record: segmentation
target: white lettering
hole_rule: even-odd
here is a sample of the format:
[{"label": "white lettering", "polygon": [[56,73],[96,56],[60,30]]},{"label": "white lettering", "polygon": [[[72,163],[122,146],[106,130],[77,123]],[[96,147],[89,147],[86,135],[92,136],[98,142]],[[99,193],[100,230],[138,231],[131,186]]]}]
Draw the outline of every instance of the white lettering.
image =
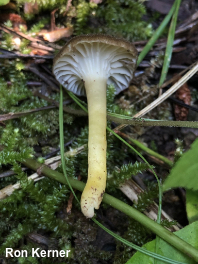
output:
[{"label": "white lettering", "polygon": [[[59,253],[58,250],[52,250],[52,257],[59,257]],[[48,257],[50,257],[49,254]]]},{"label": "white lettering", "polygon": [[41,250],[40,255],[42,257],[46,257],[46,251],[45,250]]},{"label": "white lettering", "polygon": [[21,254],[20,250],[15,250],[14,253],[15,258],[16,257],[20,257],[21,255]]},{"label": "white lettering", "polygon": [[21,250],[21,257],[26,257],[27,258],[28,257],[28,253],[27,250]]},{"label": "white lettering", "polygon": [[9,257],[13,257],[12,253],[13,251],[13,249],[11,248],[6,248],[6,258]]},{"label": "white lettering", "polygon": [[65,251],[63,250],[62,249],[59,253],[60,257],[65,257]]},{"label": "white lettering", "polygon": [[36,254],[36,257],[40,257],[38,253],[39,248],[36,249],[32,248],[32,257],[35,257]]},{"label": "white lettering", "polygon": [[50,257],[50,252],[53,250],[48,250],[47,253],[47,257]]},{"label": "white lettering", "polygon": [[[61,251],[55,250],[46,250],[48,251],[42,250],[39,252],[40,249],[38,248],[34,249],[33,247],[32,249],[32,257],[66,257],[64,256],[68,257],[68,255],[71,250],[59,250]],[[10,249],[8,248],[6,252],[7,256],[10,254],[11,257],[13,257],[12,253],[13,251],[14,250],[10,248]],[[27,256],[27,251],[25,250],[24,249],[22,253],[21,251],[22,256],[28,257]],[[18,255],[19,253],[17,251],[17,255],[17,256],[15,254],[16,250],[13,255],[17,257],[19,257]],[[17,250],[18,251],[20,250]]]}]

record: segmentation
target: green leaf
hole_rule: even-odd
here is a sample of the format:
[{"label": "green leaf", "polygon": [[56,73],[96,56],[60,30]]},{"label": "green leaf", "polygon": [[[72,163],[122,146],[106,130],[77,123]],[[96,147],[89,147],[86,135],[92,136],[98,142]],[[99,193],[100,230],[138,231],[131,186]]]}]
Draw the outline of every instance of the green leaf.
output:
[{"label": "green leaf", "polygon": [[186,195],[186,206],[187,216],[190,223],[195,222],[193,221],[198,221],[198,191],[187,190]]},{"label": "green leaf", "polygon": [[0,0],[0,6],[5,5],[9,3],[9,0]]},{"label": "green leaf", "polygon": [[[183,254],[167,243],[164,240],[160,239],[159,242],[158,250],[158,254],[159,254],[166,257],[171,257],[172,260],[174,260],[182,262],[186,264],[192,264],[196,263],[195,261]],[[197,221],[174,233],[176,234],[176,235],[196,248],[198,248],[198,221]],[[135,264],[139,263],[144,264],[151,264],[155,263],[153,258],[139,252],[136,252],[132,257],[126,264]],[[152,241],[144,245],[144,249],[145,248],[150,251],[155,252],[155,240]],[[164,262],[159,260],[156,262],[159,264],[164,264]]]},{"label": "green leaf", "polygon": [[163,191],[164,191],[170,188],[181,187],[188,188],[186,189],[198,190],[198,139],[196,140],[195,140],[191,146],[191,149],[188,151],[180,158],[171,171],[168,177],[165,181],[163,185]]}]

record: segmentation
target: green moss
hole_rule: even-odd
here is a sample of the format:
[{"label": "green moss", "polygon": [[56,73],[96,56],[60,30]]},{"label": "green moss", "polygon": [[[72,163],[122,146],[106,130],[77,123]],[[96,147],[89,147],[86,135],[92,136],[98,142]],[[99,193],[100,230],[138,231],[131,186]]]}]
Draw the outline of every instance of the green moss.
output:
[{"label": "green moss", "polygon": [[9,51],[12,51],[14,49],[14,45],[12,39],[13,41],[13,38],[11,34],[8,34],[4,32],[2,32],[2,38],[3,40],[1,42],[0,47]]},{"label": "green moss", "polygon": [[77,10],[77,19],[75,23],[75,34],[100,33],[104,33],[117,36],[118,37],[123,37],[131,41],[146,39],[151,36],[152,32],[152,28],[151,24],[149,24],[142,20],[142,17],[146,12],[145,6],[138,1],[134,0],[130,1],[126,0],[109,0],[105,1],[100,4],[96,5],[92,5],[84,0],[80,0],[76,6]]},{"label": "green moss", "polygon": [[25,0],[17,0],[17,4],[20,6],[25,3],[27,2],[34,3],[32,2],[37,2],[38,5],[40,10],[44,9],[45,10],[49,10],[49,9],[53,10],[53,9],[61,6],[67,4],[67,0],[41,0],[33,1],[27,0],[29,1]]},{"label": "green moss", "polygon": [[[34,182],[27,177],[33,173],[29,170],[24,172],[20,164],[22,160],[32,156],[42,159],[42,156],[59,147],[59,139],[58,108],[34,113],[15,119],[4,122],[0,129],[0,173],[12,169],[15,176],[0,178],[0,189],[20,181],[21,189],[16,191],[10,196],[0,202],[0,251],[3,257],[5,248],[9,246],[15,249],[26,249],[31,252],[32,247],[43,249],[36,241],[28,241],[28,233],[33,231],[49,238],[49,248],[66,249],[71,249],[72,257],[68,259],[63,259],[16,258],[10,259],[8,263],[77,263],[93,263],[96,258],[103,264],[111,261],[112,257],[111,253],[103,251],[93,246],[93,242],[96,238],[98,230],[96,226],[81,214],[80,207],[74,199],[71,216],[66,213],[66,208],[70,193],[67,187],[47,178]],[[124,37],[130,40],[145,39],[149,37],[152,31],[151,27],[146,22],[142,21],[142,17],[145,13],[145,7],[136,0],[108,0],[96,5],[87,0],[74,0],[68,14],[69,20],[73,25],[75,35],[89,33],[106,33]],[[46,101],[33,95],[36,87],[27,86],[27,81],[41,81],[38,77],[25,70],[28,60],[5,60],[0,62],[0,114],[23,112],[33,109],[37,109],[49,105]],[[146,170],[148,166],[140,162],[132,163],[134,156],[123,143],[107,132],[107,160],[108,176],[107,191],[122,200],[128,202],[126,197],[117,190],[118,186],[133,175]],[[50,14],[54,9],[59,8],[56,14],[56,25],[61,27],[67,25],[68,21],[64,14],[68,1],[64,0],[37,0],[39,7],[38,14],[28,16],[28,33],[37,33],[42,28],[49,26]],[[88,143],[88,117],[75,117],[64,112],[64,137],[65,143],[73,138],[72,148],[79,147]],[[76,178],[80,175],[83,182],[87,181],[87,147],[75,157],[65,159],[68,176]],[[125,226],[130,238],[125,234],[126,238],[141,245],[151,235],[135,223],[127,221]],[[21,39],[21,44],[18,48],[13,44],[11,35],[3,33],[2,37],[1,48],[26,54],[29,54],[29,41]],[[107,92],[107,107],[109,112],[130,115],[133,113],[120,105],[115,104],[114,87],[110,86]],[[145,198],[140,197],[140,202],[135,206],[142,211],[147,207],[154,197],[150,194]],[[131,250],[120,245],[116,252],[122,254],[124,260],[131,254]],[[58,102],[60,94],[50,91],[48,97]],[[21,8],[26,1],[22,0],[17,0],[18,12]],[[69,107],[78,108],[74,103]],[[61,165],[56,169],[62,172]],[[69,98],[64,94],[64,101]],[[106,208],[103,206],[101,210],[105,212]],[[108,127],[113,125],[108,121]],[[75,193],[80,198],[80,192]],[[7,25],[12,26],[9,21]],[[119,230],[122,234],[124,230]]]},{"label": "green moss", "polygon": [[50,22],[49,19],[49,17],[45,18],[47,17],[44,17],[40,19],[39,22],[34,24],[29,31],[29,33],[36,33],[40,32],[41,29],[45,27],[46,24]]},{"label": "green moss", "polygon": [[149,169],[149,167],[146,163],[136,162],[133,164],[131,163],[123,165],[120,168],[116,167],[112,174],[108,176],[107,182],[107,186],[116,187],[118,188],[121,184],[130,179],[131,179],[132,175],[137,175],[137,174]]}]

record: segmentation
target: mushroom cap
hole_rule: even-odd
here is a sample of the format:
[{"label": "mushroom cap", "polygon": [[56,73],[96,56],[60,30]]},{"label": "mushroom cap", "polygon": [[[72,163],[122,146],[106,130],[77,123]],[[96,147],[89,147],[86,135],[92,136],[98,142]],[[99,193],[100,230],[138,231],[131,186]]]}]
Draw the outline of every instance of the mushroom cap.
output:
[{"label": "mushroom cap", "polygon": [[78,95],[86,95],[85,89],[86,81],[93,79],[106,79],[107,85],[111,84],[115,85],[116,93],[117,94],[128,87],[131,80],[136,66],[137,54],[137,50],[133,44],[125,40],[113,37],[108,35],[95,34],[93,35],[83,35],[75,37],[68,41],[54,58],[53,67],[53,71],[56,78],[66,89]]}]

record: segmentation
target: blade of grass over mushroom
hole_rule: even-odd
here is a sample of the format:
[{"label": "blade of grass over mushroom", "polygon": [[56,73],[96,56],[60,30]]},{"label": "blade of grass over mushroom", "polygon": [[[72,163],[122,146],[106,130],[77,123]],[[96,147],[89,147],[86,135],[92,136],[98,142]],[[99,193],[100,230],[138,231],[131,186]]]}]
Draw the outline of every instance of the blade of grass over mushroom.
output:
[{"label": "blade of grass over mushroom", "polygon": [[69,180],[68,179],[66,171],[65,161],[64,150],[64,143],[63,126],[63,95],[62,86],[60,86],[60,96],[59,113],[59,122],[60,138],[60,146],[61,154],[61,158],[63,173],[67,182],[67,183],[75,198],[78,202],[79,204],[79,201],[71,185]]},{"label": "blade of grass over mushroom", "polygon": [[72,93],[73,92],[68,91],[67,92],[69,95],[74,101],[75,102],[87,113],[88,113],[88,111],[86,107],[84,106],[82,101],[76,96]]},{"label": "blade of grass over mushroom", "polygon": [[160,25],[154,33],[153,35],[146,45],[143,49],[141,53],[139,55],[137,63],[137,66],[139,66],[139,65],[146,55],[150,50],[158,39],[163,32],[163,31],[167,25],[171,18],[176,8],[177,2],[177,0],[176,0],[173,5],[169,12]]},{"label": "blade of grass over mushroom", "polygon": [[[136,220],[166,241],[173,246],[185,254],[192,257],[196,261],[198,261],[198,250],[193,247],[166,229],[137,210],[116,198],[108,194],[104,194],[103,202],[107,203],[116,209],[124,213],[130,217]],[[49,168],[49,167],[43,164],[42,168],[40,163],[33,159],[25,159],[22,163],[29,168],[37,171],[39,168],[41,173],[42,174],[52,179],[59,181],[60,183],[67,184],[67,180],[65,179],[64,175],[60,173]],[[76,189],[82,192],[84,188],[85,184],[82,182],[69,177],[68,178],[71,186]]]},{"label": "blade of grass over mushroom", "polygon": [[[112,121],[116,122],[120,124],[132,125],[137,126],[157,126],[176,127],[183,127],[194,128],[198,128],[198,122],[196,121],[177,121],[161,120],[157,120],[141,118],[132,118],[128,116],[108,112],[107,115],[108,119]],[[87,113],[88,113],[86,106],[87,105],[76,96],[72,93],[68,91],[67,91],[70,97]]]},{"label": "blade of grass over mushroom", "polygon": [[181,0],[176,0],[176,5],[172,18],[171,24],[169,30],[167,42],[165,54],[164,59],[163,68],[162,66],[162,71],[159,83],[159,86],[161,86],[166,78],[167,74],[171,59],[172,55],[173,43],[174,42],[175,30],[177,22],[178,13],[181,2]]}]

